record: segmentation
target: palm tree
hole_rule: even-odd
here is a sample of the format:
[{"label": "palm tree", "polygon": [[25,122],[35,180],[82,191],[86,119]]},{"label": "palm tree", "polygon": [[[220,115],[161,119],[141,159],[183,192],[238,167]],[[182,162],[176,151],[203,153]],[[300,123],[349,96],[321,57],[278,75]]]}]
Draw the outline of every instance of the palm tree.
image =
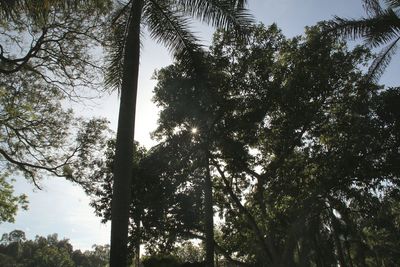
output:
[{"label": "palm tree", "polygon": [[336,33],[340,35],[355,40],[353,39],[363,38],[366,44],[372,48],[374,48],[386,45],[379,53],[369,68],[367,76],[369,80],[377,80],[383,73],[396,51],[397,45],[400,39],[400,0],[383,0],[387,7],[383,7],[380,0],[362,0],[368,16],[367,18],[355,19],[346,19],[337,17],[329,23],[329,31]]},{"label": "palm tree", "polygon": [[[239,29],[251,23],[251,18],[244,7],[246,0],[130,0],[128,3],[118,8],[113,19],[113,26],[114,32],[112,50],[110,50],[110,67],[106,82],[111,86],[120,90],[120,103],[114,169],[114,177],[112,207],[110,267],[121,267],[126,266],[127,254],[127,244],[132,163],[137,89],[139,65],[141,30],[142,25],[147,26],[150,36],[165,45],[171,52],[187,58],[189,62],[195,62],[198,53],[201,49],[198,40],[190,31],[189,23],[191,18],[195,18],[210,25],[227,29]],[[211,267],[213,263],[208,263]]]}]

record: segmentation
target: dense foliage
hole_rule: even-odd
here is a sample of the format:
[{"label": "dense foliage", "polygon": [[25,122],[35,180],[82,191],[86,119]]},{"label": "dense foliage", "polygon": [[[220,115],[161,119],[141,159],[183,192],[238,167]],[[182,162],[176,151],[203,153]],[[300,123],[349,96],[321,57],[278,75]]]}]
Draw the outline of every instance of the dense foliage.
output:
[{"label": "dense foliage", "polygon": [[260,266],[303,266],[318,265],[365,266],[398,265],[398,240],[391,237],[399,234],[398,216],[399,178],[399,109],[394,103],[399,102],[400,88],[386,88],[366,82],[361,67],[368,64],[370,53],[363,46],[348,50],[345,44],[330,37],[321,35],[318,28],[308,28],[306,36],[287,40],[274,25],[268,28],[258,26],[254,28],[248,44],[238,41],[231,33],[217,32],[202,77],[183,68],[179,62],[158,72],[159,83],[155,90],[155,99],[162,109],[159,128],[156,133],[162,139],[176,138],[184,132],[189,133],[196,127],[195,141],[207,147],[213,178],[215,208],[222,221],[218,228],[221,232],[220,245],[227,256]]},{"label": "dense foliage", "polygon": [[14,195],[14,188],[12,184],[8,180],[7,174],[3,174],[0,178],[0,222],[14,222],[14,218],[16,214],[19,207],[24,208],[22,209],[27,209],[27,203],[28,205],[27,196],[24,194],[18,195]]},{"label": "dense foliage", "polygon": [[105,246],[93,245],[93,250],[83,252],[80,250],[74,250],[68,239],[59,240],[57,234],[50,235],[46,237],[36,236],[34,240],[27,240],[23,231],[17,230],[11,231],[13,232],[3,234],[0,245],[0,265],[4,267],[90,267],[106,267],[107,265],[109,254],[109,247]]},{"label": "dense foliage", "polygon": [[[197,175],[192,173],[188,163],[180,160],[189,151],[181,149],[184,148],[182,142],[173,144],[160,144],[148,151],[136,144],[131,194],[132,193],[130,209],[129,239],[130,257],[140,252],[139,244],[144,244],[147,252],[154,253],[170,253],[174,248],[176,241],[182,238],[187,238],[192,230],[200,227],[202,211],[201,204],[201,191],[197,183],[187,184],[188,175],[194,180]],[[103,218],[103,223],[111,219],[111,201],[113,177],[112,173],[115,145],[115,141],[109,141],[106,156],[103,161],[97,162],[97,166],[89,179],[93,182],[87,192],[92,198],[91,205],[95,208],[96,214]],[[179,157],[175,152],[182,153]],[[172,149],[175,144],[176,148]]]}]

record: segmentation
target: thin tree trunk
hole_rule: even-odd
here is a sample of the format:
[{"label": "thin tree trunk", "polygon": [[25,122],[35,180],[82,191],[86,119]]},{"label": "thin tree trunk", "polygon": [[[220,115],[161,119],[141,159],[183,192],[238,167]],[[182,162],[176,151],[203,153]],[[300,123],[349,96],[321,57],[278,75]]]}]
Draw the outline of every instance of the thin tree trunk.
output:
[{"label": "thin tree trunk", "polygon": [[204,188],[205,202],[204,200],[205,210],[205,235],[206,239],[205,243],[206,247],[206,254],[205,259],[206,263],[206,267],[214,267],[214,236],[213,213],[213,205],[212,188],[212,184],[210,171],[209,156],[208,147],[205,153],[206,174],[205,175]]},{"label": "thin tree trunk", "polygon": [[325,266],[324,262],[320,248],[319,243],[316,236],[317,234],[316,232],[313,237],[313,241],[316,254],[315,258],[316,266],[319,267],[323,267]]},{"label": "thin tree trunk", "polygon": [[[361,267],[367,267],[365,253],[366,249],[362,242],[360,235],[360,233],[356,242],[356,259],[357,265],[359,265]],[[357,233],[358,235],[358,232]]]},{"label": "thin tree trunk", "polygon": [[334,240],[334,243],[336,247],[336,251],[339,263],[341,267],[345,267],[347,266],[345,260],[343,249],[340,238],[339,239],[338,224],[336,217],[333,213],[333,209],[331,213],[330,212],[332,227],[332,232]]},{"label": "thin tree trunk", "polygon": [[110,260],[110,267],[123,267],[127,266],[127,257],[128,253],[127,248],[128,233],[129,213],[133,164],[133,147],[136,103],[139,69],[140,41],[140,23],[143,4],[143,0],[134,0],[130,14],[130,18],[123,64],[123,79],[121,89],[120,104],[115,155],[113,193],[111,215],[111,237]]},{"label": "thin tree trunk", "polygon": [[133,266],[135,267],[139,267],[140,263],[140,253],[141,235],[141,217],[140,213],[136,212],[137,213],[134,213],[133,217],[135,225],[135,232],[134,230],[135,238],[134,249]]},{"label": "thin tree trunk", "polygon": [[135,245],[135,252],[134,265],[135,267],[139,267],[140,265],[140,252],[141,234],[141,230],[140,221],[139,219],[136,223],[137,227],[136,235],[137,241]]},{"label": "thin tree trunk", "polygon": [[[229,262],[229,266],[245,267],[249,267],[253,265],[246,263],[233,259],[232,258],[230,254],[223,248],[216,243],[214,239],[214,247],[216,252],[223,255],[227,262]],[[202,235],[195,234],[193,233],[186,233],[186,237],[198,239],[205,241],[205,237]],[[222,265],[226,266],[226,263],[222,263]]]},{"label": "thin tree trunk", "polygon": [[140,243],[138,243],[136,244],[135,253],[134,266],[137,267],[141,266],[140,265]]},{"label": "thin tree trunk", "polygon": [[349,242],[347,238],[347,236],[344,243],[345,246],[349,261],[349,267],[354,267],[353,261],[351,256],[351,252]]},{"label": "thin tree trunk", "polygon": [[271,241],[265,240],[264,236],[255,219],[251,212],[242,205],[239,199],[234,192],[227,179],[224,173],[218,164],[214,160],[213,164],[216,168],[225,185],[225,188],[233,201],[236,205],[240,213],[241,213],[246,217],[248,222],[254,233],[258,242],[262,249],[265,254],[266,264],[269,264],[270,267],[276,265],[278,255],[275,250]]}]

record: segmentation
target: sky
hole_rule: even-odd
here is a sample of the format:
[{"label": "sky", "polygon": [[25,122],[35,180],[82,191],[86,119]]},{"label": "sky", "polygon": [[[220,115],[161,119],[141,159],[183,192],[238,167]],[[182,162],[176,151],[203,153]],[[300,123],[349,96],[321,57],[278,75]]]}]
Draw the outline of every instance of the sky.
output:
[{"label": "sky", "polygon": [[[15,224],[7,223],[0,224],[0,234],[17,229],[25,231],[28,238],[33,238],[37,235],[46,236],[54,233],[58,233],[59,238],[68,238],[75,249],[88,250],[94,244],[109,244],[110,232],[110,224],[101,224],[100,219],[94,215],[94,211],[89,205],[89,200],[80,187],[60,178],[49,177],[40,183],[45,188],[41,190],[35,189],[32,184],[25,182],[24,177],[16,177],[15,192],[28,194],[29,202],[29,211],[18,211]],[[347,18],[358,18],[365,15],[362,5],[361,0],[248,0],[248,6],[256,21],[268,25],[275,22],[287,37],[291,37],[302,34],[306,25],[310,26],[319,21],[331,19],[335,15]],[[156,127],[159,109],[151,101],[153,89],[156,83],[152,78],[154,71],[172,63],[172,57],[165,48],[146,37],[143,45],[141,57],[135,138],[143,145],[150,147],[156,143],[151,139],[150,134]],[[87,117],[94,116],[106,117],[110,122],[110,128],[116,131],[118,112],[118,97],[116,93],[108,95],[84,105],[74,107],[76,113]],[[400,78],[397,72],[400,68],[400,52],[393,59],[391,64],[380,81],[390,86],[400,85]],[[194,25],[194,30],[200,33],[205,45],[209,45],[213,30],[209,27]]]}]

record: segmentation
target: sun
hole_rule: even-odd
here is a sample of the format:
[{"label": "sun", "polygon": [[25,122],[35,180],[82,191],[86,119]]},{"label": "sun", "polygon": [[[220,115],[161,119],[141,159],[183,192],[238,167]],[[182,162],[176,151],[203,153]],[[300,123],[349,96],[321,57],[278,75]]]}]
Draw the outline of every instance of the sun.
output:
[{"label": "sun", "polygon": [[193,134],[197,134],[198,133],[198,129],[195,127],[194,126],[191,130],[192,135]]}]

